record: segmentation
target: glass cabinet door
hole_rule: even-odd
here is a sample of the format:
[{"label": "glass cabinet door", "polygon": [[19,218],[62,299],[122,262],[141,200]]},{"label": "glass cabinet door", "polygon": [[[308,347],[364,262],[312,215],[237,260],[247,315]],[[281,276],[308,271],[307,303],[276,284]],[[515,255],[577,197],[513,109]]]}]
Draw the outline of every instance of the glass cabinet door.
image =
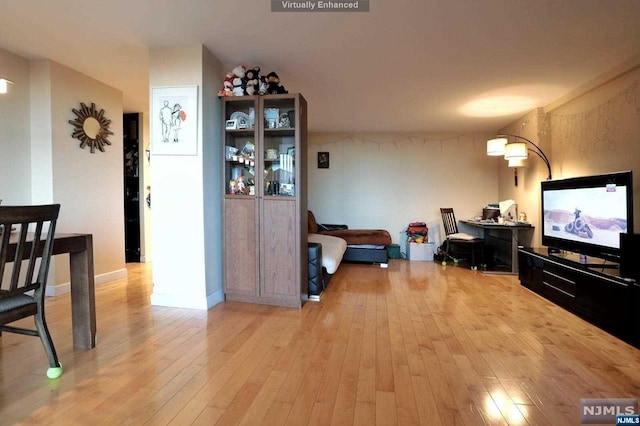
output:
[{"label": "glass cabinet door", "polygon": [[270,99],[265,97],[263,101],[264,131],[263,143],[264,197],[292,197],[296,195],[295,128],[295,99]]},{"label": "glass cabinet door", "polygon": [[256,136],[257,128],[255,119],[257,108],[255,99],[231,99],[226,102],[225,115],[225,170],[224,174],[225,194],[243,196],[257,196],[256,181],[261,181],[256,176],[257,157],[256,153]]}]

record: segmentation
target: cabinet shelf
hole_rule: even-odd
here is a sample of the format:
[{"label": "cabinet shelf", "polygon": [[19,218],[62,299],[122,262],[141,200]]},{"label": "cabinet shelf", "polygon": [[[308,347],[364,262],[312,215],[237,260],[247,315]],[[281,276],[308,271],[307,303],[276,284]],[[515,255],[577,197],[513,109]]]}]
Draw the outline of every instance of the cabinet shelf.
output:
[{"label": "cabinet shelf", "polygon": [[[223,129],[224,151],[222,166],[224,188],[223,192],[224,292],[227,300],[275,305],[299,308],[307,298],[308,274],[307,248],[306,141],[306,101],[300,94],[252,96],[222,98],[222,124],[239,116],[249,116],[249,123],[256,123],[251,129]],[[281,123],[295,123],[295,126],[268,128]]]},{"label": "cabinet shelf", "polygon": [[253,137],[254,133],[254,129],[252,128],[250,129],[228,129],[224,131],[228,134],[232,134],[236,136],[245,137]]},{"label": "cabinet shelf", "polygon": [[264,130],[265,136],[273,137],[284,136],[293,136],[295,133],[295,128],[294,128],[288,127],[290,128],[274,128],[276,129],[266,128]]}]

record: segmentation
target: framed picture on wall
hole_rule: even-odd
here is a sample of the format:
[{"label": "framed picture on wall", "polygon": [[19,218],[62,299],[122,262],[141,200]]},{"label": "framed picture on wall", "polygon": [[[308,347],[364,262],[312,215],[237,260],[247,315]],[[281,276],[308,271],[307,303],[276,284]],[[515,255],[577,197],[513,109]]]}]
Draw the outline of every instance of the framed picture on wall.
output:
[{"label": "framed picture on wall", "polygon": [[152,88],[151,135],[151,149],[152,155],[198,155],[198,86],[179,86],[177,87],[156,87]]},{"label": "framed picture on wall", "polygon": [[317,167],[320,169],[328,169],[330,164],[330,156],[329,152],[318,152]]}]

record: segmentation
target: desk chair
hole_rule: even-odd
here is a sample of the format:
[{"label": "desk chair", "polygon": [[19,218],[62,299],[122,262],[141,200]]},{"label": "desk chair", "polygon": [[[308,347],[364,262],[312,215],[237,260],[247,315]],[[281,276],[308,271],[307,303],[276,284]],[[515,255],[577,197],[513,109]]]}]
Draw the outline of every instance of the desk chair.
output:
[{"label": "desk chair", "polygon": [[[52,339],[45,320],[45,289],[53,247],[53,240],[60,204],[36,206],[0,206],[0,337],[2,332],[10,332],[40,337],[49,361],[48,377],[52,379],[59,377],[62,373],[62,367],[58,360]],[[6,325],[30,316],[34,317],[35,329]]]},{"label": "desk chair", "polygon": [[468,234],[459,232],[453,208],[440,208],[446,237],[441,247],[444,252],[445,258],[442,265],[445,265],[447,259],[451,259],[456,266],[462,258],[459,256],[470,256],[471,269],[477,270],[479,264],[484,268],[484,239]]}]

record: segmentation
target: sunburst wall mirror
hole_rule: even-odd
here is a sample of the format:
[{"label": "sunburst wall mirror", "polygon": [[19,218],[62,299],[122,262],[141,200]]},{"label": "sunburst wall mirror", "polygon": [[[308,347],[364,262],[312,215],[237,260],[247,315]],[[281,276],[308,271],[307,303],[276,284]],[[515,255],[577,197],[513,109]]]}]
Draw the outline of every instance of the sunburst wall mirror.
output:
[{"label": "sunburst wall mirror", "polygon": [[91,103],[91,107],[87,107],[84,103],[80,103],[80,109],[72,109],[72,112],[76,115],[76,119],[68,121],[75,127],[71,136],[80,141],[80,148],[83,149],[88,145],[91,153],[95,153],[96,148],[103,152],[105,151],[104,146],[112,144],[106,137],[115,134],[109,130],[109,124],[112,122],[104,116],[104,109],[97,110],[95,103]]}]

